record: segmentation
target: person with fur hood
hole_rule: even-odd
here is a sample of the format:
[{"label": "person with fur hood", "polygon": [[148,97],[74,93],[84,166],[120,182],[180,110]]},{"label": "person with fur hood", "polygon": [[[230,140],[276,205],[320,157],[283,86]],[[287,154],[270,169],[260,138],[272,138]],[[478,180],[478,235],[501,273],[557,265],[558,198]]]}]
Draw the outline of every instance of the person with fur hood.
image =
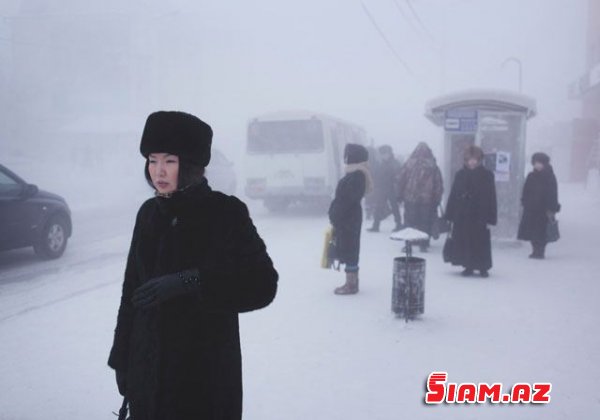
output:
[{"label": "person with fur hood", "polygon": [[[432,151],[426,143],[420,142],[400,170],[397,187],[399,200],[404,203],[404,210],[405,226],[410,227],[431,235],[434,221],[437,216],[437,209],[441,201],[443,192],[443,182],[441,172]],[[429,239],[419,244],[421,251],[426,251],[429,246]]]},{"label": "person with fur hood", "polygon": [[336,188],[335,197],[330,206],[328,213],[333,229],[336,246],[336,258],[341,264],[345,264],[346,283],[335,289],[334,293],[340,295],[356,294],[359,290],[359,265],[360,237],[363,217],[361,203],[363,196],[372,190],[373,182],[367,165],[368,157],[368,151],[364,146],[357,144],[347,144],[344,151],[345,175],[338,183]]}]

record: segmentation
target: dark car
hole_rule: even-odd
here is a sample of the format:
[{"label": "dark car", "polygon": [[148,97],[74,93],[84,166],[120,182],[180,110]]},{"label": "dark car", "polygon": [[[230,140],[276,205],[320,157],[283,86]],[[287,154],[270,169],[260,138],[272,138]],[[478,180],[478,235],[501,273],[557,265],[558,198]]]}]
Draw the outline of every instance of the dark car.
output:
[{"label": "dark car", "polygon": [[72,233],[71,212],[64,198],[52,193],[41,190],[35,185],[29,184],[4,166],[0,165],[0,251],[32,246],[39,257],[51,259],[60,257],[66,248],[67,242]]}]

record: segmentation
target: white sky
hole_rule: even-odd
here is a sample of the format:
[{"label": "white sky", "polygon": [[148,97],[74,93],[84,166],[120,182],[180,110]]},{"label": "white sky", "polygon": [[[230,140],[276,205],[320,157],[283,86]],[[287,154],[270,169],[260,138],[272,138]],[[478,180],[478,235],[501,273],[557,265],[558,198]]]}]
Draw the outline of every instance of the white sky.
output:
[{"label": "white sky", "polygon": [[[475,87],[517,89],[517,66],[513,63],[501,67],[506,58],[513,56],[522,60],[524,92],[538,100],[539,115],[532,121],[532,129],[561,120],[568,120],[577,115],[578,104],[567,99],[567,86],[584,72],[586,9],[586,0],[409,0],[427,30],[422,30],[405,0],[364,0],[364,4],[397,52],[411,69],[411,74],[399,63],[370,22],[360,0],[307,0],[299,2],[273,0],[239,1],[170,1],[168,5],[152,0],[135,0],[125,4],[114,1],[93,4],[88,10],[112,11],[125,9],[143,22],[149,32],[155,27],[169,27],[170,39],[163,41],[176,59],[163,75],[168,81],[168,93],[162,92],[157,103],[148,104],[147,113],[156,107],[186,110],[196,114],[213,125],[217,136],[230,142],[221,148],[235,155],[244,139],[246,120],[260,113],[285,109],[307,109],[332,114],[363,125],[377,143],[390,143],[402,152],[408,151],[420,140],[439,141],[442,133],[423,117],[425,102],[440,93]],[[18,8],[19,1],[0,1],[0,14],[11,17]],[[64,1],[77,5],[72,9],[78,13],[92,3]],[[59,4],[56,9],[71,10]]]}]

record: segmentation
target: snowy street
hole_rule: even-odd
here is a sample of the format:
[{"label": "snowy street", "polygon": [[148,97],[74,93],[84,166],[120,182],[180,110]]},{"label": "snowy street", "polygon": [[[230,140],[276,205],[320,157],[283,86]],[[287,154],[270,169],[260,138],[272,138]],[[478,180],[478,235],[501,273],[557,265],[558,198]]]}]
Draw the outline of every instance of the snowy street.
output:
[{"label": "snowy street", "polygon": [[[0,0],[0,420],[113,420],[123,405],[136,420],[189,420],[209,416],[214,420],[481,420],[589,420],[600,412],[600,257],[600,0],[366,0],[217,2],[188,0],[79,1]],[[425,252],[414,239],[451,228],[451,243],[444,232]],[[130,303],[118,314],[129,250],[133,242],[124,298]],[[405,242],[391,232],[413,242],[414,265],[406,263]],[[341,263],[341,271],[321,268],[324,244],[327,262]],[[394,312],[420,312],[424,300],[424,312],[408,321]],[[401,298],[418,295],[420,301],[407,303]],[[241,202],[210,190],[238,196]],[[255,234],[248,213],[267,249]]]},{"label": "snowy street", "polygon": [[[388,239],[392,222],[387,220],[378,234],[363,232],[361,254],[361,292],[355,296],[335,296],[331,290],[343,282],[343,274],[318,267],[325,228],[329,225],[325,215],[308,214],[293,209],[287,214],[273,217],[256,202],[249,202],[252,216],[280,275],[278,295],[272,305],[261,311],[240,315],[244,369],[244,419],[250,420],[477,419],[587,419],[600,410],[600,398],[594,386],[600,375],[600,298],[598,238],[600,234],[600,198],[573,184],[560,185],[563,210],[559,215],[562,239],[550,245],[546,261],[528,260],[529,244],[494,243],[494,266],[488,279],[460,277],[460,269],[443,263],[441,256],[442,239],[434,243],[428,254],[417,254],[427,259],[425,315],[408,324],[391,313],[392,260],[400,254],[401,245]],[[107,419],[121,406],[112,371],[106,364],[116,318],[124,265],[137,205],[134,201],[119,209],[84,209],[73,212],[75,232],[62,259],[46,262],[37,260],[30,249],[0,253],[0,419],[12,420],[63,419]],[[434,371],[448,371],[449,382],[502,382],[506,390],[516,382],[552,382],[551,403],[539,406],[478,404],[427,406],[423,403],[427,376]]]}]

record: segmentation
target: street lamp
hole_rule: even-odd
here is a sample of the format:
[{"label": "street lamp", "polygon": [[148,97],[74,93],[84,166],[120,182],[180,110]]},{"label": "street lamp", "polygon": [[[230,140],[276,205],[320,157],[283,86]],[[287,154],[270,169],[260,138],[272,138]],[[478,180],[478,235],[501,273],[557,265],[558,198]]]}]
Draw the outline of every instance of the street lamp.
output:
[{"label": "street lamp", "polygon": [[522,64],[521,60],[513,56],[512,56],[508,58],[502,63],[502,68],[503,68],[510,62],[517,64],[518,68],[518,89],[519,93],[522,93],[522,80],[523,76],[522,71]]}]

